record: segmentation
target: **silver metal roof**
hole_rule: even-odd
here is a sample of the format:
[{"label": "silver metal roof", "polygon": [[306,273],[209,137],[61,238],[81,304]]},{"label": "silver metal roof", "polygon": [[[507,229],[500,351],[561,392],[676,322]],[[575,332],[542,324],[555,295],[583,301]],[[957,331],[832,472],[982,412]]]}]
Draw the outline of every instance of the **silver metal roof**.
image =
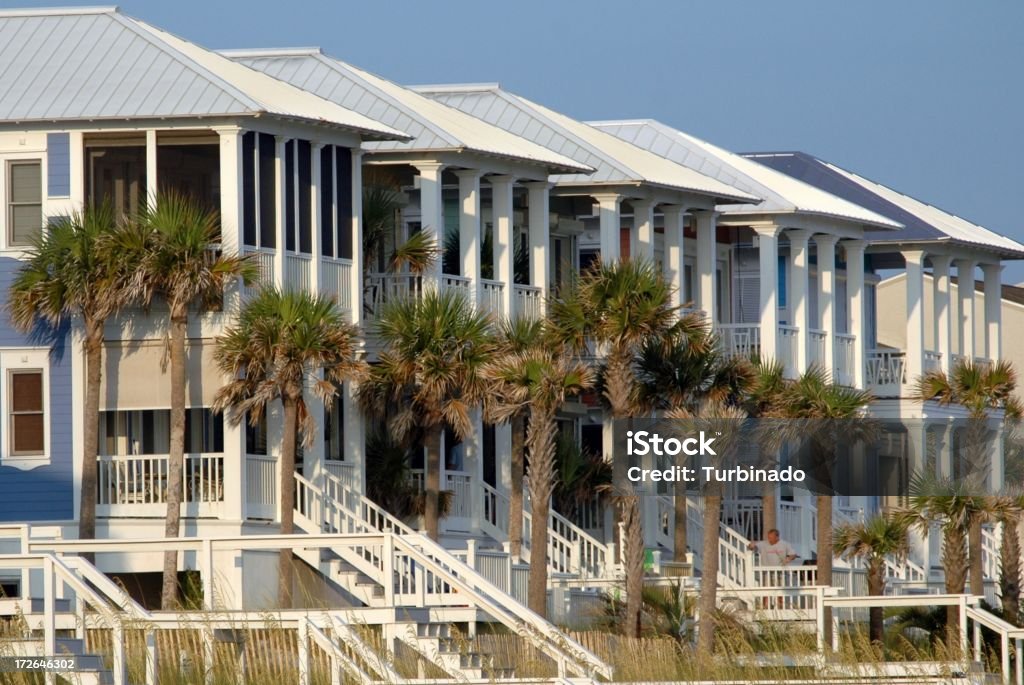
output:
[{"label": "silver metal roof", "polygon": [[592,172],[592,168],[385,79],[322,53],[318,48],[297,49],[229,50],[220,53],[245,65],[413,135],[412,141],[392,141],[366,142],[363,147],[369,151],[457,151],[468,150],[543,165],[556,172]]},{"label": "silver metal roof", "polygon": [[118,12],[117,8],[0,11],[0,121],[25,123],[36,122],[245,115],[274,115],[285,118],[306,120],[345,129],[373,138],[405,138],[405,133],[236,63],[213,52]]},{"label": "silver metal roof", "polygon": [[696,170],[745,192],[764,198],[763,203],[756,205],[735,204],[718,207],[723,214],[803,213],[836,218],[888,229],[899,229],[901,224],[875,212],[821,190],[814,186],[651,119],[621,121],[587,122],[595,127],[677,163]]},{"label": "silver metal roof", "polygon": [[430,97],[596,169],[592,175],[567,174],[552,177],[559,184],[595,185],[600,184],[647,184],[708,195],[724,201],[759,202],[760,198],[694,170],[665,159],[600,130],[501,89],[497,84],[414,86],[414,89]]}]

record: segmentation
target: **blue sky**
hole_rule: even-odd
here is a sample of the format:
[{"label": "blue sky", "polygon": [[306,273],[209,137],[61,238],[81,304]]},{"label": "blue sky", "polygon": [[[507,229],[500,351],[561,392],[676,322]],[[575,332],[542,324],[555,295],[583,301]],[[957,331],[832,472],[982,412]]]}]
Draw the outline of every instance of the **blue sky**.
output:
[{"label": "blue sky", "polygon": [[[320,46],[332,54],[403,84],[499,81],[506,87],[579,119],[652,117],[735,151],[801,149],[1023,241],[1024,215],[1018,208],[1024,189],[1024,3],[1017,0],[954,1],[950,0],[775,0],[640,1],[567,0],[328,2],[252,0],[182,0],[151,2],[126,0],[119,5],[126,12],[211,48]],[[98,4],[93,2],[0,0],[3,5]],[[1006,281],[1024,281],[1024,264],[1007,267]]]}]

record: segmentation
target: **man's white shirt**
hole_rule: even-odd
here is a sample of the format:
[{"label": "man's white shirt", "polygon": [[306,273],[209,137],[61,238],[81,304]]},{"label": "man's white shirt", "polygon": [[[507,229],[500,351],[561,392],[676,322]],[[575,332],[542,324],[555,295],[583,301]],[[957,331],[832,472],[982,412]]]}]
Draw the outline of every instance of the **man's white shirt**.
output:
[{"label": "man's white shirt", "polygon": [[777,566],[786,565],[788,557],[796,557],[797,555],[794,548],[787,542],[780,539],[774,544],[764,540],[755,543],[760,559],[760,564],[768,566]]}]

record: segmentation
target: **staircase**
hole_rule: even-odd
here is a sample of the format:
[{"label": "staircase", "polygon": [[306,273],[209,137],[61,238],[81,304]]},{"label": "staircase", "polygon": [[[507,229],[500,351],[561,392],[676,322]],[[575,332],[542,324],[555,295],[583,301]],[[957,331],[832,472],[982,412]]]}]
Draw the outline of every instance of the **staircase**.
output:
[{"label": "staircase", "polygon": [[561,678],[573,674],[589,679],[598,674],[610,679],[611,668],[539,616],[529,610],[435,542],[418,533],[330,474],[323,474],[318,484],[296,474],[296,526],[311,534],[340,533],[352,536],[331,546],[327,554],[318,549],[296,550],[296,554],[367,606],[394,608],[396,620],[409,624],[391,636],[409,646],[447,672],[462,678],[489,677],[483,673],[501,673],[503,668],[489,663],[473,651],[455,651],[449,626],[453,622],[474,623],[481,619],[501,623],[513,633],[524,637],[556,663]]}]

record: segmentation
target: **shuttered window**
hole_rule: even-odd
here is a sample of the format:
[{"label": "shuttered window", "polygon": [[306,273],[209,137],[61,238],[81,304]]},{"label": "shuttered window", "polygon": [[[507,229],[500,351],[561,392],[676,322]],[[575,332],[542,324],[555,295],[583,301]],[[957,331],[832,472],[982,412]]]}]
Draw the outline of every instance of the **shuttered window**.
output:
[{"label": "shuttered window", "polygon": [[41,164],[39,160],[9,162],[8,173],[7,242],[9,246],[29,246],[41,230],[43,222],[42,215],[42,187]]},{"label": "shuttered window", "polygon": [[39,370],[19,370],[10,372],[10,400],[9,423],[10,455],[18,456],[41,455],[45,453],[45,426],[43,385],[43,372]]}]

